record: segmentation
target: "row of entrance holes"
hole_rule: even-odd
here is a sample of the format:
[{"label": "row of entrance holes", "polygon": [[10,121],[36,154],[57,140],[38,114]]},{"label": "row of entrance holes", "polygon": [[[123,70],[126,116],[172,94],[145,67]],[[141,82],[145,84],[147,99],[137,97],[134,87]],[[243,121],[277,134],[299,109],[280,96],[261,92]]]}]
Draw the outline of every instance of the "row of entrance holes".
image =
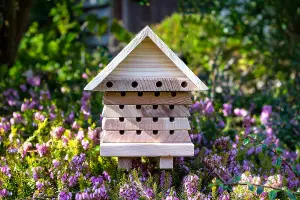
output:
[{"label": "row of entrance holes", "polygon": [[[141,122],[142,118],[140,117],[136,117],[136,121],[139,122]],[[158,122],[158,117],[153,117],[153,122]],[[174,117],[170,117],[169,120],[170,122],[174,122],[175,118]],[[124,122],[124,117],[119,117],[119,121],[122,122]]]},{"label": "row of entrance holes", "polygon": [[[125,131],[123,130],[121,130],[119,131],[120,135],[124,135]],[[170,135],[172,135],[176,132],[173,130],[171,130],[169,131]],[[141,130],[136,130],[136,134],[139,135],[141,134]],[[158,134],[158,130],[153,130],[153,134],[156,135]]]},{"label": "row of entrance holes", "polygon": [[[106,83],[106,87],[110,88],[113,87],[113,82],[109,81]],[[133,88],[139,87],[138,86],[138,82],[134,81],[133,81],[131,85]],[[181,83],[181,87],[186,88],[188,85],[189,84],[185,81],[184,81]],[[156,82],[156,87],[162,87],[162,83],[163,82],[160,81]]]},{"label": "row of entrance holes", "polygon": [[[159,97],[160,96],[160,92],[154,92],[154,96]],[[126,92],[120,92],[120,94],[123,98],[124,97],[126,96]],[[142,97],[143,96],[143,92],[139,92],[137,93],[139,97]],[[171,96],[174,97],[176,97],[176,92],[171,92]]]},{"label": "row of entrance holes", "polygon": [[[155,110],[158,109],[158,105],[153,105],[153,109]],[[169,109],[172,110],[174,109],[174,105],[169,105]],[[121,109],[124,109],[125,105],[119,105],[120,110]],[[143,105],[136,105],[136,109],[141,109],[141,106]]]}]

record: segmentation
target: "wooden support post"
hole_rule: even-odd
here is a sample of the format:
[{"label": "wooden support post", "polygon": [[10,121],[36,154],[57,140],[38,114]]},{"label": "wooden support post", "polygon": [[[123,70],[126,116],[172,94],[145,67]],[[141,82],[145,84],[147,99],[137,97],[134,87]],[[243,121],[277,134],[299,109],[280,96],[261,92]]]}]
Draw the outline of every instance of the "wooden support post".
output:
[{"label": "wooden support post", "polygon": [[118,167],[124,169],[128,170],[132,168],[132,158],[130,157],[118,157]]},{"label": "wooden support post", "polygon": [[172,169],[173,167],[173,157],[160,157],[160,169]]}]

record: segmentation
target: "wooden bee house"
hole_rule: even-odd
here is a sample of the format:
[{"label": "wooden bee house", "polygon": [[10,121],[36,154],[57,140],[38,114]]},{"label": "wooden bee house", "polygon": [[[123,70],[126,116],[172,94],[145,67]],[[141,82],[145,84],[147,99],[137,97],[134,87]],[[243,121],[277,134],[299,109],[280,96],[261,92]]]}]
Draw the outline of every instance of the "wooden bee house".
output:
[{"label": "wooden bee house", "polygon": [[191,103],[191,91],[208,89],[205,85],[147,25],[87,86],[86,85],[85,90],[98,91],[105,91],[103,101],[104,105],[102,127],[103,131],[101,136],[100,153],[101,156],[113,156],[118,157],[119,167],[124,168],[131,168],[131,157],[160,157],[160,168],[173,168],[173,157],[180,156],[194,156],[194,147],[189,137],[188,131],[191,128],[188,119],[190,115],[188,107]]}]

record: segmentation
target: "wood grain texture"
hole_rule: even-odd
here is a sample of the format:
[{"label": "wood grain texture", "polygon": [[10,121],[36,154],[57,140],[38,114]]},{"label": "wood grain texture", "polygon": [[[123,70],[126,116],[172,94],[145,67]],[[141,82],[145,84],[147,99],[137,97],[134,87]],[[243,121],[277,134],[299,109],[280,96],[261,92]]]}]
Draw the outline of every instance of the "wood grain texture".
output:
[{"label": "wood grain texture", "polygon": [[160,163],[159,165],[160,169],[172,169],[173,167],[173,157],[160,157]]},{"label": "wood grain texture", "polygon": [[132,158],[128,157],[118,157],[118,168],[123,169],[124,169],[128,170],[132,168]]},{"label": "wood grain texture", "polygon": [[107,105],[160,105],[191,105],[192,103],[191,96],[190,92],[177,92],[175,97],[173,97],[171,92],[160,92],[160,96],[155,96],[155,92],[143,92],[143,96],[138,96],[138,92],[127,92],[126,91],[125,96],[121,96],[121,92],[105,92],[103,100],[103,103]]},{"label": "wood grain texture", "polygon": [[100,146],[100,156],[106,156],[129,157],[139,157],[146,156],[150,157],[165,156],[175,156],[173,157],[179,156],[177,157],[186,156],[194,156],[194,147],[193,143],[101,143]]},{"label": "wood grain texture", "polygon": [[126,131],[122,134],[121,135],[119,131],[110,131],[104,130],[101,135],[103,144],[104,143],[186,143],[191,142],[189,135],[187,130],[183,130],[167,131],[160,131],[155,135],[154,136],[153,131],[143,131],[139,132],[133,131]]},{"label": "wood grain texture", "polygon": [[171,122],[169,118],[158,118],[156,122],[154,122],[152,118],[142,118],[140,122],[137,121],[136,118],[124,118],[121,122],[119,118],[103,118],[102,125],[103,130],[118,130],[116,131],[123,130],[190,130],[191,128],[189,122],[187,118],[174,118],[174,121]]},{"label": "wood grain texture", "polygon": [[153,105],[143,105],[142,104],[141,109],[136,109],[136,105],[124,105],[123,109],[122,109],[117,105],[105,105],[102,112],[102,116],[105,117],[111,118],[120,117],[189,117],[190,115],[188,107],[184,105],[174,105],[174,109],[170,109],[168,105],[158,105],[157,109],[153,109]]},{"label": "wood grain texture", "polygon": [[[143,76],[139,76],[141,77],[130,78],[126,77],[122,78],[110,78],[108,77],[93,90],[96,91],[192,91],[197,90],[197,88],[189,79],[185,78],[153,78],[151,77],[147,78],[143,78]],[[135,87],[133,87],[131,83],[136,82],[139,84]],[[163,84],[159,87],[158,88],[156,84],[160,81]],[[111,82],[113,84],[110,88],[106,85]]]},{"label": "wood grain texture", "polygon": [[[164,56],[167,56],[172,63],[181,71],[179,73],[173,66],[172,68],[169,61],[167,65],[169,67],[167,71],[169,73],[162,76],[166,78],[166,75],[179,77],[183,77],[182,73],[188,78],[197,86],[198,90],[208,90],[207,86],[182,62],[178,57],[148,26],[146,26],[142,31],[138,33],[136,37],[111,61],[88,85],[83,89],[88,90],[93,90],[110,74],[118,67],[122,61],[128,62],[124,59],[127,58],[138,45],[147,38],[148,39],[150,38],[153,43],[164,53],[158,57],[155,55],[158,59],[157,67],[163,67],[162,69],[165,69],[161,64],[161,60],[162,60]],[[137,59],[137,62],[145,58],[149,61],[152,55],[152,51],[148,52],[147,49],[148,55],[144,53],[143,54],[140,59],[137,53],[134,59]],[[161,77],[160,72],[158,72],[157,68],[151,72],[151,77],[157,77],[157,76]],[[127,67],[124,72],[124,69],[121,73],[126,73]],[[128,70],[134,70],[132,67]],[[139,72],[136,76],[140,76]],[[135,74],[132,72],[131,76]],[[129,61],[133,63],[133,60]]]}]

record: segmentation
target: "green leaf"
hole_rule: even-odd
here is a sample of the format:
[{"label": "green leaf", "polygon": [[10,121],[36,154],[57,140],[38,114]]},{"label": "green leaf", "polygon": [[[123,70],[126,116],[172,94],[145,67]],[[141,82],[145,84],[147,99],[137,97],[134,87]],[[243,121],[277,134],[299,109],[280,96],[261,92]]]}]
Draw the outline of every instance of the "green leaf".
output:
[{"label": "green leaf", "polygon": [[248,184],[248,188],[250,191],[254,191],[254,186],[252,184]]},{"label": "green leaf", "polygon": [[279,156],[276,160],[276,166],[281,166],[282,162],[282,160]]},{"label": "green leaf", "polygon": [[276,149],[276,153],[281,154],[283,151],[283,149],[278,147]]},{"label": "green leaf", "polygon": [[275,190],[273,190],[269,192],[268,195],[270,200],[274,200],[275,199],[277,195],[277,191]]},{"label": "green leaf", "polygon": [[247,145],[250,141],[250,140],[251,139],[247,138],[243,141],[243,145]]},{"label": "green leaf", "polygon": [[266,144],[262,144],[262,149],[265,150],[267,149],[267,145]]},{"label": "green leaf", "polygon": [[286,190],[286,192],[288,196],[291,200],[296,200],[296,196],[289,190]]},{"label": "green leaf", "polygon": [[258,186],[256,192],[258,195],[259,195],[264,192],[264,188],[262,186]]}]

